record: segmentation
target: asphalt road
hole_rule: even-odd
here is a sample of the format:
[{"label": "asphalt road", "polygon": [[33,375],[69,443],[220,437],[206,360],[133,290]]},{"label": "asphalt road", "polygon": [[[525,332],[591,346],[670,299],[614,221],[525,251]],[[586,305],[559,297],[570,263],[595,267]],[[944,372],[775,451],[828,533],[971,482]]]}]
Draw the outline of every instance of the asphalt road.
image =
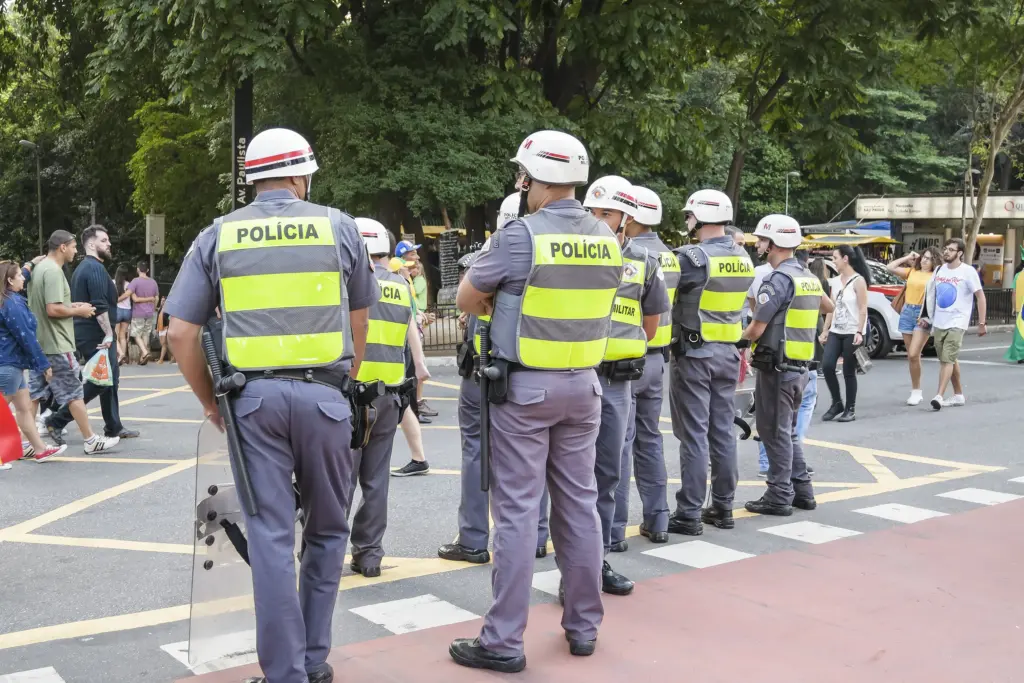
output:
[{"label": "asphalt road", "polygon": [[[196,443],[202,413],[173,365],[130,368],[121,381],[123,420],[143,434],[102,457],[86,456],[73,426],[65,459],[41,464],[20,462],[0,477],[0,683],[70,683],[171,681],[191,675],[182,644],[188,640]],[[673,537],[669,546],[653,546],[640,537],[630,538],[630,552],[609,557],[615,569],[638,581],[721,561],[721,549],[758,556],[804,544],[808,536],[761,531],[785,523],[809,520],[840,529],[839,534],[868,533],[902,523],[857,511],[895,503],[937,513],[954,514],[1006,499],[998,493],[1024,495],[1024,483],[1009,481],[1024,474],[1024,460],[1014,426],[1024,394],[1024,368],[1001,361],[1009,334],[968,338],[963,356],[967,406],[933,413],[926,402],[934,394],[938,363],[925,360],[924,404],[913,409],[904,405],[910,387],[904,358],[895,354],[861,378],[857,421],[849,424],[821,423],[827,403],[824,383],[806,451],[814,469],[820,509],[782,520],[752,516],[738,520],[735,531],[707,530],[701,540],[710,546],[687,546],[703,552],[684,560],[646,555],[643,551],[679,547],[689,537]],[[460,455],[456,416],[457,378],[451,369],[439,368],[425,394],[441,415],[423,433],[432,474],[392,481],[384,576],[372,581],[346,574],[336,607],[335,645],[467,619],[485,612],[489,603],[489,569],[438,561],[435,549],[455,536]],[[243,608],[219,615],[225,625],[224,654],[239,654],[227,664],[250,661],[251,636],[235,632],[252,627]],[[755,443],[739,444],[740,481],[736,504],[760,496]],[[678,445],[671,433],[666,399],[663,422],[671,495],[679,481]],[[537,561],[534,601],[551,601],[553,558]],[[410,459],[403,436],[397,435],[393,465],[399,467]],[[632,509],[631,524],[639,523],[640,509]],[[966,489],[983,491],[944,495]]]}]

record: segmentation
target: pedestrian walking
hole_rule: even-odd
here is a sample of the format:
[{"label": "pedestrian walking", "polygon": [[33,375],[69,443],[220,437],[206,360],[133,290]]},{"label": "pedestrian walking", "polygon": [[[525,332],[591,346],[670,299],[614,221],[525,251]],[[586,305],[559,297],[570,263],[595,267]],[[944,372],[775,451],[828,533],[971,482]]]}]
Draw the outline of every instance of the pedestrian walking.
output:
[{"label": "pedestrian walking", "polygon": [[[338,210],[308,202],[311,178],[318,168],[311,147],[301,135],[278,127],[257,134],[245,154],[246,182],[255,185],[256,197],[250,204],[220,218],[198,236],[184,260],[165,307],[170,319],[168,339],[180,369],[213,424],[223,426],[200,340],[201,329],[221,308],[223,364],[246,377],[245,386],[231,402],[258,507],[257,515],[244,513],[255,602],[257,655],[264,677],[251,680],[262,683],[330,683],[334,672],[326,660],[331,647],[332,620],[348,537],[353,474],[351,409],[348,397],[362,360],[366,341],[369,309],[381,295],[354,219]],[[296,582],[295,549],[296,500],[293,475],[302,500],[304,549]]]},{"label": "pedestrian walking", "polygon": [[[375,417],[367,444],[354,453],[354,486],[357,482],[361,492],[361,500],[353,518],[350,537],[352,548],[351,570],[370,578],[380,576],[383,556],[383,538],[387,527],[389,471],[394,440],[403,409],[402,396],[398,393],[406,379],[406,354],[410,348],[419,349],[419,334],[412,322],[412,292],[407,281],[400,275],[391,273],[387,266],[390,253],[388,230],[377,220],[356,217],[355,221],[367,249],[381,293],[380,299],[370,307],[366,349],[357,378],[359,382],[384,382],[386,393],[373,401]],[[415,377],[421,382],[430,377],[420,352],[417,357]]]},{"label": "pedestrian walking", "polygon": [[[122,439],[135,438],[141,433],[124,427],[120,419],[118,394],[119,372],[112,314],[116,315],[117,298],[115,285],[104,267],[112,258],[109,236],[103,226],[93,225],[82,232],[82,242],[87,256],[73,272],[71,284],[72,301],[91,304],[95,310],[95,315],[89,318],[79,318],[74,321],[76,351],[80,362],[86,363],[99,351],[106,352],[111,381],[111,386],[100,386],[89,381],[84,382],[83,397],[85,405],[99,397],[104,424],[104,436]],[[56,439],[67,424],[73,420],[69,407],[64,406],[46,422],[48,430]]]},{"label": "pedestrian walking", "polygon": [[[870,271],[859,247],[842,245],[833,251],[832,259],[839,275],[832,283],[832,299],[834,303],[834,312],[827,315],[820,339],[824,345],[824,375],[831,397],[831,406],[822,417],[824,421],[852,422],[856,419],[855,410],[858,386],[856,349],[863,345],[867,327],[867,294],[871,279]],[[843,373],[846,391],[845,405],[836,373],[839,357],[843,358]]]},{"label": "pedestrian walking", "polygon": [[[932,331],[940,366],[938,393],[929,403],[936,412],[943,407],[957,407],[965,405],[966,401],[963,390],[960,366],[958,359],[964,335],[970,324],[975,300],[978,308],[978,335],[984,337],[987,333],[987,302],[978,273],[974,268],[962,261],[965,250],[964,242],[957,237],[946,241],[942,251],[943,263],[930,283],[926,295],[926,309],[919,322],[921,326]],[[944,398],[945,390],[951,382],[953,387],[953,396],[948,400]]]},{"label": "pedestrian walking", "polygon": [[116,270],[114,280],[117,303],[114,319],[115,335],[117,340],[118,358],[118,364],[125,364],[128,359],[129,330],[132,317],[132,310],[131,291],[126,288],[132,271],[127,265],[121,264]]},{"label": "pedestrian walking", "polygon": [[[84,440],[84,450],[88,455],[111,450],[121,440],[117,434],[102,437],[93,433],[89,421],[76,351],[74,319],[91,319],[95,314],[96,308],[89,302],[72,302],[70,286],[62,268],[73,261],[77,253],[77,243],[73,234],[58,229],[48,239],[48,255],[33,268],[28,293],[28,304],[38,323],[37,338],[50,364],[51,376],[47,379],[44,374],[36,371],[30,372],[30,395],[35,404],[52,401],[59,409],[60,415],[66,410],[78,426]],[[62,428],[55,428],[52,422],[46,422],[45,427],[51,440],[60,445],[64,443]],[[59,413],[55,413],[47,419],[52,420]]]},{"label": "pedestrian walking", "polygon": [[[620,176],[606,176],[595,181],[587,191],[583,206],[613,230],[622,248],[623,273],[614,302],[608,343],[598,372],[602,388],[601,401],[601,421],[596,446],[595,476],[598,490],[597,507],[601,523],[605,554],[611,551],[611,534],[616,504],[615,495],[620,481],[627,425],[632,407],[632,382],[641,379],[645,366],[648,340],[654,338],[662,314],[670,310],[658,256],[626,239],[625,230],[629,220],[635,218],[638,209],[632,185]],[[605,559],[602,570],[602,591],[614,595],[627,595],[633,592],[634,583],[611,567]]]},{"label": "pedestrian walking", "polygon": [[[454,542],[439,547],[438,556],[446,560],[482,564],[490,562],[488,546],[490,534],[489,505],[489,494],[480,487],[481,471],[481,423],[480,388],[475,374],[480,350],[479,325],[490,323],[490,315],[479,316],[462,313],[459,320],[464,334],[458,351],[460,381],[458,414],[461,443],[461,493],[458,511],[458,535]],[[548,497],[545,489],[540,505],[535,558],[543,558],[547,555],[548,528]],[[519,193],[506,197],[498,213],[496,231],[500,231],[507,222],[518,217]],[[480,252],[472,252],[459,259],[458,264],[460,283]]]},{"label": "pedestrian walking", "polygon": [[813,368],[814,344],[819,312],[830,313],[833,309],[832,301],[825,296],[820,281],[793,256],[802,239],[799,223],[787,215],[771,215],[761,219],[755,231],[759,252],[765,253],[773,269],[759,289],[752,321],[743,334],[744,339],[755,344],[752,364],[756,370],[756,425],[768,458],[767,489],[760,499],[745,503],[746,510],[760,514],[790,516],[794,506],[806,510],[816,509],[812,482],[806,466],[801,441],[796,435],[797,418],[805,387]]},{"label": "pedestrian walking", "polygon": [[680,272],[679,260],[654,231],[662,222],[662,203],[660,197],[648,188],[633,186],[633,194],[637,204],[636,216],[627,220],[626,235],[635,245],[657,256],[670,308],[660,316],[654,337],[648,341],[643,377],[631,383],[631,399],[619,480],[615,497],[615,509],[610,539],[612,552],[624,552],[629,548],[624,533],[629,517],[629,502],[632,473],[641,500],[643,515],[640,534],[656,544],[668,542],[667,475],[660,421],[663,404],[663,389],[672,331],[671,307],[675,299]]},{"label": "pedestrian walking", "polygon": [[592,655],[604,610],[601,601],[602,539],[596,506],[597,490],[594,474],[602,388],[595,369],[601,362],[607,345],[613,304],[624,264],[618,241],[605,223],[588,214],[575,198],[575,187],[588,183],[589,158],[581,142],[566,133],[541,130],[522,142],[514,160],[519,166],[516,186],[526,193],[526,214],[495,233],[458,288],[457,306],[471,315],[491,315],[491,371],[499,377],[491,382],[491,508],[495,523],[493,600],[478,638],[454,640],[449,653],[460,665],[506,672],[519,672],[527,665],[522,643],[529,610],[536,530],[546,479],[551,499],[551,532],[564,585],[563,629],[572,655]]},{"label": "pedestrian walking", "polygon": [[1012,342],[1004,357],[1008,361],[1024,365],[1024,277],[1021,277],[1021,273],[1024,268],[1024,259],[1017,266],[1013,282],[1015,323]]},{"label": "pedestrian walking", "polygon": [[159,286],[149,275],[149,263],[141,259],[137,264],[138,277],[131,281],[126,288],[131,292],[132,306],[132,319],[129,332],[129,337],[133,338],[140,351],[140,359],[139,364],[143,366],[149,362],[151,353],[150,340],[154,328],[155,308],[159,298]]},{"label": "pedestrian walking", "polygon": [[[0,391],[6,404],[13,404],[15,416],[22,434],[28,442],[28,447],[23,446],[23,457],[34,457],[36,462],[44,462],[66,450],[66,445],[47,446],[40,438],[35,421],[35,411],[25,379],[25,370],[41,373],[47,381],[53,376],[48,360],[36,338],[37,323],[25,300],[20,294],[24,285],[24,275],[16,262],[0,261]],[[9,465],[1,469],[9,469]]]},{"label": "pedestrian walking", "polygon": [[887,264],[886,268],[906,281],[900,313],[899,326],[908,354],[908,361],[912,387],[910,396],[906,403],[911,406],[919,405],[923,399],[921,388],[921,355],[930,333],[917,324],[921,314],[928,285],[942,261],[940,251],[934,247],[929,247],[921,253],[912,252]]},{"label": "pedestrian walking", "polygon": [[[673,309],[673,340],[670,373],[670,401],[673,433],[680,442],[681,487],[676,494],[675,511],[668,521],[668,532],[694,536],[703,534],[703,522],[726,530],[734,527],[732,507],[738,479],[734,417],[734,402],[741,357],[737,346],[743,331],[741,316],[746,294],[754,276],[754,266],[748,255],[724,230],[734,217],[732,203],[728,196],[718,190],[700,190],[689,197],[683,209],[689,231],[696,234],[701,243],[676,250],[681,269],[678,292]],[[711,470],[711,504],[704,509],[710,460]]]}]

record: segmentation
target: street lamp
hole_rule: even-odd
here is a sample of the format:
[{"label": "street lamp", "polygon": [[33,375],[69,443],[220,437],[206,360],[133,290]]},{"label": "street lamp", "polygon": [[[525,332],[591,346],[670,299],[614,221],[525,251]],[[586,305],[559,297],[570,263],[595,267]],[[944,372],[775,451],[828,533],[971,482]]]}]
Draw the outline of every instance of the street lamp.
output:
[{"label": "street lamp", "polygon": [[36,162],[37,190],[38,239],[39,254],[43,254],[43,228],[42,209],[41,194],[41,167],[39,149],[37,144],[27,140],[20,140],[19,144],[24,147],[33,151],[35,155]]},{"label": "street lamp", "polygon": [[795,171],[791,171],[786,174],[785,208],[785,214],[789,216],[789,181],[790,177],[796,178],[800,177],[800,173]]}]

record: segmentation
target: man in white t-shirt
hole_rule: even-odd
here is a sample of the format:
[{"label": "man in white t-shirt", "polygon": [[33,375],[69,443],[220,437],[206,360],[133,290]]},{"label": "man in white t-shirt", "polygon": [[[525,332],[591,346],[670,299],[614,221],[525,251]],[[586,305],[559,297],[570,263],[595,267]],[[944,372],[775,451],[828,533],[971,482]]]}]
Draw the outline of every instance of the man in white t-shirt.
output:
[{"label": "man in white t-shirt", "polygon": [[[977,302],[979,315],[979,337],[987,334],[986,320],[987,310],[986,300],[977,271],[969,265],[962,262],[966,247],[961,239],[951,239],[946,241],[942,252],[944,263],[938,270],[929,286],[927,296],[927,317],[922,316],[918,325],[932,328],[936,350],[940,364],[938,395],[930,401],[933,409],[938,410],[943,407],[965,405],[965,400],[962,387],[960,366],[957,361],[964,335],[969,325],[975,298]],[[943,397],[946,388],[951,380],[953,387],[953,397],[947,401]]]}]

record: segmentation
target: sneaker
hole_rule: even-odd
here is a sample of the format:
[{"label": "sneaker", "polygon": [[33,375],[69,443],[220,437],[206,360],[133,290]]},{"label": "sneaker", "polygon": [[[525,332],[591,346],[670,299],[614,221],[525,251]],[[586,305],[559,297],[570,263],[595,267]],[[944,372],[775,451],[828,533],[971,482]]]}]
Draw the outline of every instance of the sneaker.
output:
[{"label": "sneaker", "polygon": [[942,406],[946,403],[941,395],[936,395],[930,402],[931,407],[936,411],[940,410]]},{"label": "sneaker", "polygon": [[0,471],[12,469],[12,465],[9,463],[0,463]]},{"label": "sneaker", "polygon": [[23,452],[22,459],[26,459],[30,458],[35,455],[35,450],[33,446],[29,442],[23,441],[22,446]]},{"label": "sneaker", "polygon": [[923,400],[923,396],[921,390],[912,390],[909,398],[907,399],[906,404],[909,406],[916,406],[920,404]]},{"label": "sneaker", "polygon": [[65,444],[64,433],[55,429],[46,423],[45,427],[45,431],[53,443],[59,446]]},{"label": "sneaker", "polygon": [[94,436],[93,440],[84,442],[84,452],[87,454],[94,454],[109,450],[115,447],[120,441],[120,437],[106,437]]},{"label": "sneaker", "polygon": [[400,477],[404,477],[425,474],[429,471],[429,466],[426,461],[418,462],[413,460],[403,467],[391,471],[391,476]]},{"label": "sneaker", "polygon": [[435,417],[439,415],[438,411],[434,409],[424,400],[420,401],[418,407],[420,415],[427,417]]},{"label": "sneaker", "polygon": [[41,453],[36,454],[34,458],[35,462],[44,462],[63,453],[67,447],[66,445],[60,445],[60,446],[49,448]]},{"label": "sneaker", "polygon": [[954,394],[950,400],[945,403],[945,406],[954,407],[958,407],[963,406],[967,403],[964,394]]},{"label": "sneaker", "polygon": [[757,476],[760,478],[764,478],[766,479],[768,475],[768,471],[766,470],[760,470]]}]

